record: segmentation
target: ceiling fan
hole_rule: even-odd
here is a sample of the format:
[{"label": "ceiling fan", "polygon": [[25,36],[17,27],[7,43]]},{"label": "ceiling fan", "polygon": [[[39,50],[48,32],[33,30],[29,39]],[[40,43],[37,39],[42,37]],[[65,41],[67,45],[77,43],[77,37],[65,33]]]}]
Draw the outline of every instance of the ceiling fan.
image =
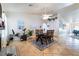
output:
[{"label": "ceiling fan", "polygon": [[[47,7],[44,7],[42,11],[44,12],[42,13],[42,16],[43,16],[43,20],[48,20],[48,21],[52,21],[53,20],[53,21],[57,19],[57,13],[54,12],[54,14],[52,14],[53,11],[52,10],[50,10],[50,8]],[[43,11],[44,10],[44,11]],[[51,12],[51,13],[50,13]]]}]

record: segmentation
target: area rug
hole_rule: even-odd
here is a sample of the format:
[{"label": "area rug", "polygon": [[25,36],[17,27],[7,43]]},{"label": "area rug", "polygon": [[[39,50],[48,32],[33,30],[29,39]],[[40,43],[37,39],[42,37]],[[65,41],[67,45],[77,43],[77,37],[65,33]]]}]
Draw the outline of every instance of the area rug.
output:
[{"label": "area rug", "polygon": [[55,44],[57,42],[54,40],[52,40],[51,43],[46,44],[48,45],[44,44],[42,45],[40,41],[36,42],[36,40],[32,40],[34,41],[32,42],[34,46],[40,50],[41,51],[42,51],[51,46]]},{"label": "area rug", "polygon": [[16,52],[16,48],[14,47],[10,47],[6,48],[7,47],[3,48],[2,49],[0,52],[0,56],[17,56]]},{"label": "area rug", "polygon": [[6,56],[6,48],[2,48],[0,52],[0,56]]}]

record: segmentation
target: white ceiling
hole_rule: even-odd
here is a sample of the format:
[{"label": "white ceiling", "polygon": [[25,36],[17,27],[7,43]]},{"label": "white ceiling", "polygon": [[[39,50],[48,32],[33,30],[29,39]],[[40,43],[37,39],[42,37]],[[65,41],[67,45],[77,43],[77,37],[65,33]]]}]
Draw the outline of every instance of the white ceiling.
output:
[{"label": "white ceiling", "polygon": [[[54,13],[58,10],[62,8],[66,7],[72,4],[73,3],[2,3],[2,10],[5,12],[23,12],[29,14],[44,14],[45,13],[50,14]],[[31,4],[33,6],[28,6]]]}]

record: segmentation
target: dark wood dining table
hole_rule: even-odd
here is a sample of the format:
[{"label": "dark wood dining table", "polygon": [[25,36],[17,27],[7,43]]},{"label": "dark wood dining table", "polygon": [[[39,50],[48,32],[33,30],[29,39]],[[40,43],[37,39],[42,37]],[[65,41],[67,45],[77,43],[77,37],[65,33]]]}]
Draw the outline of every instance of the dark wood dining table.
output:
[{"label": "dark wood dining table", "polygon": [[37,35],[37,37],[36,42],[40,41],[43,46],[44,42],[45,42],[47,46],[49,40],[50,42],[51,40],[51,36],[48,36],[47,33],[41,33]]}]

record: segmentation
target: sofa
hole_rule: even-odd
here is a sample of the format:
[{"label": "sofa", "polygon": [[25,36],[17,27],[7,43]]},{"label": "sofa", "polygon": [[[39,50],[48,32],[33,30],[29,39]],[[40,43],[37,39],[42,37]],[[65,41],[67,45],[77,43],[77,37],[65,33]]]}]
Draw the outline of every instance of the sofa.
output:
[{"label": "sofa", "polygon": [[79,30],[73,30],[74,35],[78,36],[77,35],[79,34]]}]

